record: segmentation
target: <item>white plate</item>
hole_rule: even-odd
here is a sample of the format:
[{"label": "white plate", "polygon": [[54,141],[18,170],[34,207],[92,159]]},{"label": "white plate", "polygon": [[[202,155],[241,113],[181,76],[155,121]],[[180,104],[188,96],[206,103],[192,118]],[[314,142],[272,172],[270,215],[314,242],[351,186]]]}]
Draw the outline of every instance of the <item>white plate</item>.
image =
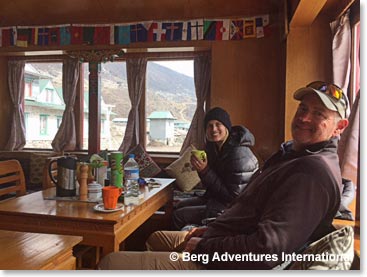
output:
[{"label": "white plate", "polygon": [[115,209],[106,209],[104,208],[104,204],[102,203],[100,204],[98,204],[94,206],[94,210],[99,212],[103,212],[108,213],[118,211],[123,209],[124,207],[124,205],[120,203],[117,203],[117,205]]}]

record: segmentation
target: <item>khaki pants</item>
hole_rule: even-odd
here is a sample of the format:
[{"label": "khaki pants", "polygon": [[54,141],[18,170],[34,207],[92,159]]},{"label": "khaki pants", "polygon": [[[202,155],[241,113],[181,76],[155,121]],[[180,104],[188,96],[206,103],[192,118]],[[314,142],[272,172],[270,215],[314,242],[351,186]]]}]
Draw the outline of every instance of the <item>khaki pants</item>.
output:
[{"label": "khaki pants", "polygon": [[179,252],[182,252],[184,248],[183,244],[187,231],[156,231],[148,239],[146,243],[147,248],[149,251],[142,252],[122,251],[109,254],[104,257],[99,264],[99,269],[106,270],[195,270],[206,269],[200,264],[189,261],[183,261]]}]

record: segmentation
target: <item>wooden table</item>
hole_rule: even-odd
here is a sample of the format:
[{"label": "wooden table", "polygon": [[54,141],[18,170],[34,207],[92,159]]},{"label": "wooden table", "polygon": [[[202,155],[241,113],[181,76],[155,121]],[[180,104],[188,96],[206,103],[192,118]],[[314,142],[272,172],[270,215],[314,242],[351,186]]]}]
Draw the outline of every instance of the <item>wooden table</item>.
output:
[{"label": "wooden table", "polygon": [[55,188],[51,188],[16,198],[0,203],[0,229],[28,232],[32,232],[53,234],[74,235],[83,237],[82,244],[93,246],[102,247],[102,256],[112,252],[119,251],[119,245],[134,231],[161,207],[166,205],[167,216],[169,217],[172,210],[172,200],[173,194],[171,186],[175,179],[156,178],[154,179],[162,184],[159,188],[143,188],[144,198],[140,200],[139,205],[125,207],[123,210],[110,213],[95,212],[93,208],[97,203],[92,203],[76,201],[45,200],[44,197],[50,197],[55,195]]},{"label": "wooden table", "polygon": [[50,234],[31,233],[19,232],[0,230],[0,243],[2,251],[0,251],[0,270],[71,270],[75,269],[76,261],[75,257],[72,254],[72,248],[77,244],[82,241],[82,237],[78,236],[70,236]]}]

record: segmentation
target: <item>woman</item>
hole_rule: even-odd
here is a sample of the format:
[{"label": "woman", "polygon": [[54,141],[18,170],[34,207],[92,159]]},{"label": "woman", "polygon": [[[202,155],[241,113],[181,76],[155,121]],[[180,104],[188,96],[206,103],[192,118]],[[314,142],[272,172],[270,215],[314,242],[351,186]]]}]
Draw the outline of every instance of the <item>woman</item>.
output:
[{"label": "woman", "polygon": [[207,218],[215,217],[223,211],[227,206],[239,193],[247,183],[252,175],[258,168],[258,161],[249,147],[254,145],[255,140],[253,134],[246,128],[242,126],[232,126],[229,114],[221,108],[217,107],[210,110],[206,115],[204,121],[206,133],[206,143],[205,150],[207,155],[207,159],[202,160],[193,155],[191,157],[191,163],[193,168],[197,171],[202,183],[206,190],[203,196],[186,199],[179,202],[173,214],[173,224],[175,229],[180,230],[187,224],[201,225],[203,220]]}]

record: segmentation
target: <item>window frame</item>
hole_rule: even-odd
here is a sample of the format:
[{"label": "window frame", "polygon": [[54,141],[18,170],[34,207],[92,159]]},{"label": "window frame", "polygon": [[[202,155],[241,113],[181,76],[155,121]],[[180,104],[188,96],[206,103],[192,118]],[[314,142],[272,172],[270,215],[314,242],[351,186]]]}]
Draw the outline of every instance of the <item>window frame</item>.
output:
[{"label": "window frame", "polygon": [[[76,152],[88,152],[88,154],[96,153],[90,149],[96,149],[100,151],[100,145],[101,141],[94,140],[88,145],[88,149],[83,149],[84,109],[84,84],[83,77],[84,79],[83,63],[80,63],[80,74],[77,86],[77,91],[74,108],[76,125]],[[114,61],[125,61],[129,58],[134,57],[143,57],[147,58],[147,61],[158,61],[181,60],[192,60],[203,53],[208,53],[209,49],[205,48],[194,50],[191,47],[189,51],[185,51],[181,48],[179,52],[173,50],[169,52],[161,51],[163,52],[136,52],[126,53],[121,57],[116,58]],[[145,147],[146,143],[146,138],[145,134],[147,126],[146,125],[146,114],[145,110],[146,98],[146,93],[143,93],[138,109],[139,113],[145,115],[140,117],[139,125],[140,125],[139,133],[140,139],[139,143]],[[39,63],[43,62],[45,63],[60,62],[62,63],[66,56],[64,55],[43,55],[41,56],[35,56],[25,59],[27,63]],[[180,153],[174,152],[161,152],[149,151],[149,153],[157,157],[177,156]],[[90,117],[88,118],[89,126],[93,130],[100,130],[95,122],[91,122]],[[206,106],[210,105],[210,93],[206,100]],[[52,150],[48,148],[42,149],[38,148],[35,150]],[[32,150],[35,148],[25,148]],[[92,108],[89,105],[89,110]]]}]

